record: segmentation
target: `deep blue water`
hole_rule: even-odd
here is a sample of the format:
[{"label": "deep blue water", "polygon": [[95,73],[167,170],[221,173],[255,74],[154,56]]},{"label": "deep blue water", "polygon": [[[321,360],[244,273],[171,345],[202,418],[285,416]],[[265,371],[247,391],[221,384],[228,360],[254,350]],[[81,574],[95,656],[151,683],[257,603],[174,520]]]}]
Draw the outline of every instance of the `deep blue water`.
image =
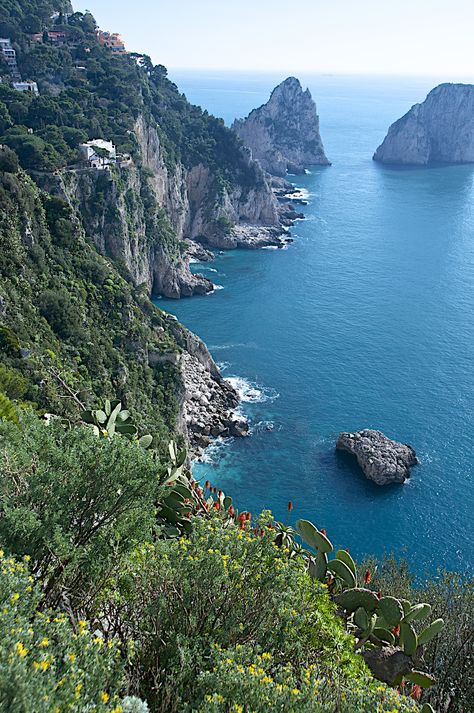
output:
[{"label": "deep blue water", "polygon": [[[333,166],[313,169],[311,174],[294,180],[309,192],[306,220],[297,223],[292,231],[295,241],[287,250],[237,251],[220,254],[212,264],[196,267],[224,288],[209,296],[180,301],[160,300],[160,304],[205,340],[217,362],[223,364],[225,376],[239,377],[241,386],[252,384],[257,390],[241,405],[253,423],[253,437],[229,442],[209,453],[214,461],[196,466],[197,476],[210,479],[232,495],[238,506],[256,511],[270,507],[278,518],[287,519],[287,501],[294,501],[293,520],[304,516],[325,527],[335,544],[349,547],[354,554],[389,552],[405,555],[418,573],[442,566],[464,571],[474,564],[473,508],[474,504],[474,166],[402,170],[378,166],[370,159],[390,124],[435,86],[437,80],[317,76],[304,79],[318,104],[323,142]],[[373,427],[414,446],[421,460],[407,485],[381,489],[369,482],[350,460],[335,453],[334,446],[339,431]],[[284,77],[178,74],[171,76],[190,99],[229,121],[266,101],[271,88]]]}]

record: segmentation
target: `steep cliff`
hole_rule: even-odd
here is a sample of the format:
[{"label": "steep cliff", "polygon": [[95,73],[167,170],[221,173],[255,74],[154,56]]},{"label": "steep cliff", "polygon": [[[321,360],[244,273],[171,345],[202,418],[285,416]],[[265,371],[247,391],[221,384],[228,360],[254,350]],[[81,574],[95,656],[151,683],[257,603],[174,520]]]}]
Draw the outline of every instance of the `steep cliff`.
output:
[{"label": "steep cliff", "polygon": [[407,113],[390,127],[387,136],[374,154],[374,161],[390,164],[425,165],[433,163],[467,163],[474,162],[474,85],[462,84],[441,84],[430,92],[423,103],[414,105]]},{"label": "steep cliff", "polygon": [[[68,200],[85,232],[101,253],[115,259],[136,285],[144,283],[150,292],[176,298],[212,290],[210,281],[190,273],[185,240],[190,239],[224,248],[283,244],[279,205],[262,169],[223,121],[190,104],[169,79],[165,67],[153,64],[148,56],[134,53],[116,56],[97,41],[93,16],[76,12],[70,23],[64,16],[55,27],[65,36],[60,46],[31,40],[27,18],[32,11],[36,23],[45,28],[50,21],[50,4],[18,0],[16,9],[8,7],[6,17],[14,34],[19,69],[37,82],[41,96],[16,92],[3,83],[0,88],[0,144],[6,144],[17,153],[21,166],[31,174],[40,187]],[[111,141],[117,150],[118,162],[95,169],[89,167],[79,147],[85,141],[99,138]]]},{"label": "steep cliff", "polygon": [[301,174],[310,165],[326,165],[330,163],[325,154],[319,131],[319,120],[315,103],[308,89],[304,92],[298,79],[291,76],[274,89],[268,103],[252,111],[246,119],[236,120],[232,127],[245,145],[251,149],[252,157],[260,162],[263,168],[271,174],[278,176],[285,176],[287,172]]},{"label": "steep cliff", "polygon": [[30,178],[13,165],[0,173],[0,362],[0,391],[16,383],[15,399],[21,398],[35,408],[52,412],[73,421],[79,417],[82,409],[99,403],[104,397],[119,398],[141,417],[140,427],[164,442],[178,432],[187,438],[193,454],[197,454],[209,435],[245,435],[246,427],[233,412],[238,402],[238,394],[222,377],[202,341],[152,304],[142,289],[134,287],[116,270],[116,262],[98,254],[67,202],[40,190]]}]

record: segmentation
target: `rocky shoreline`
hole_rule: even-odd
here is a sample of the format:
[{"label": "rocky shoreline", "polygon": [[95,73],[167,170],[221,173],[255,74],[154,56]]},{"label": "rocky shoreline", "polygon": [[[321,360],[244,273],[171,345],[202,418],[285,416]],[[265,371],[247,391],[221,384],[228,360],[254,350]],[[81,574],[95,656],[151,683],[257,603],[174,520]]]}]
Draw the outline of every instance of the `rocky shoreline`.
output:
[{"label": "rocky shoreline", "polygon": [[[239,412],[240,397],[236,389],[223,377],[203,341],[181,326],[173,315],[168,315],[167,319],[177,340],[183,351],[179,358],[179,365],[183,386],[181,398],[181,421],[179,426],[188,443],[190,460],[194,461],[202,457],[204,451],[216,438],[245,437],[249,435],[250,427],[248,420]],[[208,247],[225,250],[238,248],[257,249],[268,247],[283,248],[292,242],[289,230],[296,220],[306,217],[294,209],[293,202],[304,205],[301,190],[283,178],[272,178],[272,190],[277,202],[281,227],[270,227],[246,225],[235,226],[231,234],[214,240],[206,238],[204,245],[199,239],[186,239],[186,265],[192,262],[208,262],[214,258],[214,253]],[[210,287],[204,291],[211,292],[214,288],[214,284],[201,275],[195,274],[196,279],[207,282]]]}]

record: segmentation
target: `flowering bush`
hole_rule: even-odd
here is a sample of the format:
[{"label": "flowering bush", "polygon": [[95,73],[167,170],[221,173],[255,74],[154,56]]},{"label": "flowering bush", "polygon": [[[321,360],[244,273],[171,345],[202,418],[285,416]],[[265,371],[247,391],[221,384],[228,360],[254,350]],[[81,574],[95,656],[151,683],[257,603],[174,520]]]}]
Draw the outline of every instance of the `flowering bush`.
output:
[{"label": "flowering bush", "polygon": [[314,664],[298,671],[290,665],[279,665],[273,655],[268,652],[257,653],[253,647],[237,645],[233,650],[215,649],[212,656],[212,668],[198,677],[197,688],[202,697],[199,707],[191,709],[199,713],[246,713],[250,711],[254,713],[333,713],[338,710],[347,713],[413,713],[419,709],[413,701],[399,695],[396,691],[376,682],[368,675],[361,675],[355,678],[348,678],[340,675],[336,667],[332,668],[319,664]]},{"label": "flowering bush", "polygon": [[[353,640],[346,632],[324,585],[308,578],[302,560],[289,558],[287,552],[274,544],[275,532],[269,525],[271,517],[267,512],[254,530],[249,524],[243,529],[231,525],[216,514],[207,520],[196,518],[190,537],[143,546],[117,581],[113,607],[108,609],[107,629],[117,629],[117,622],[127,623],[120,633],[125,641],[133,636],[136,647],[135,663],[130,674],[137,691],[147,699],[153,712],[235,710],[247,700],[252,701],[244,711],[300,711],[319,710],[302,701],[321,704],[321,710],[335,710],[334,702],[347,696],[359,711],[382,711],[382,701],[399,697],[382,686],[376,687],[361,658],[354,653]],[[311,693],[313,678],[321,682],[320,693]],[[416,710],[416,706],[407,703],[404,710]]]},{"label": "flowering bush", "polygon": [[105,643],[101,637],[93,634],[85,621],[80,620],[74,630],[65,614],[49,610],[40,613],[37,609],[40,596],[27,569],[27,556],[21,562],[7,556],[0,549],[0,710],[19,713],[56,713],[94,711],[98,713],[121,713],[124,709],[117,694],[123,679],[123,670],[117,645],[112,642]]}]

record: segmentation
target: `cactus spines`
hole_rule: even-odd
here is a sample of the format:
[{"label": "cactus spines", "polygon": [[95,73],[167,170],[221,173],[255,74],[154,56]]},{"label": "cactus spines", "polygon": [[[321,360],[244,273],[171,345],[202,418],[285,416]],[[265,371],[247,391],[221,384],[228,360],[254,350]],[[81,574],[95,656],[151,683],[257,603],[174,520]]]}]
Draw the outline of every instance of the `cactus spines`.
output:
[{"label": "cactus spines", "polygon": [[377,608],[379,601],[375,593],[368,589],[362,588],[352,588],[344,591],[335,597],[336,604],[349,611],[354,611],[360,607],[364,608],[367,612],[371,613]]},{"label": "cactus spines", "polygon": [[390,627],[397,626],[403,618],[404,612],[401,602],[393,596],[385,596],[380,599],[379,606],[380,613]]},{"label": "cactus spines", "polygon": [[356,578],[356,566],[354,561],[351,556],[347,550],[338,550],[336,553],[336,559],[341,560],[351,571]]},{"label": "cactus spines", "polygon": [[328,559],[325,553],[320,552],[314,557],[309,558],[308,569],[309,574],[311,578],[320,581],[324,581],[327,569]]},{"label": "cactus spines", "polygon": [[421,632],[418,638],[418,644],[421,645],[426,644],[439,634],[444,627],[444,620],[440,618],[433,622]]},{"label": "cactus spines", "polygon": [[357,584],[355,576],[351,570],[343,561],[336,558],[336,559],[329,561],[327,566],[330,571],[342,580],[349,588],[354,588]]},{"label": "cactus spines", "polygon": [[409,656],[412,656],[415,652],[417,648],[418,644],[418,640],[417,635],[413,628],[411,624],[402,622],[400,626],[400,639],[402,643],[404,652]]},{"label": "cactus spines", "polygon": [[414,605],[405,616],[404,619],[405,622],[410,622],[416,620],[418,621],[425,618],[431,614],[432,608],[428,603],[419,603],[421,604]]},{"label": "cactus spines", "polygon": [[415,670],[413,670],[407,674],[406,674],[405,678],[412,683],[417,685],[423,688],[428,688],[436,683],[436,679],[428,673]]},{"label": "cactus spines", "polygon": [[327,536],[317,529],[314,524],[307,520],[298,520],[296,524],[296,529],[306,544],[313,548],[318,550],[323,553],[328,553],[332,551],[333,547]]}]

